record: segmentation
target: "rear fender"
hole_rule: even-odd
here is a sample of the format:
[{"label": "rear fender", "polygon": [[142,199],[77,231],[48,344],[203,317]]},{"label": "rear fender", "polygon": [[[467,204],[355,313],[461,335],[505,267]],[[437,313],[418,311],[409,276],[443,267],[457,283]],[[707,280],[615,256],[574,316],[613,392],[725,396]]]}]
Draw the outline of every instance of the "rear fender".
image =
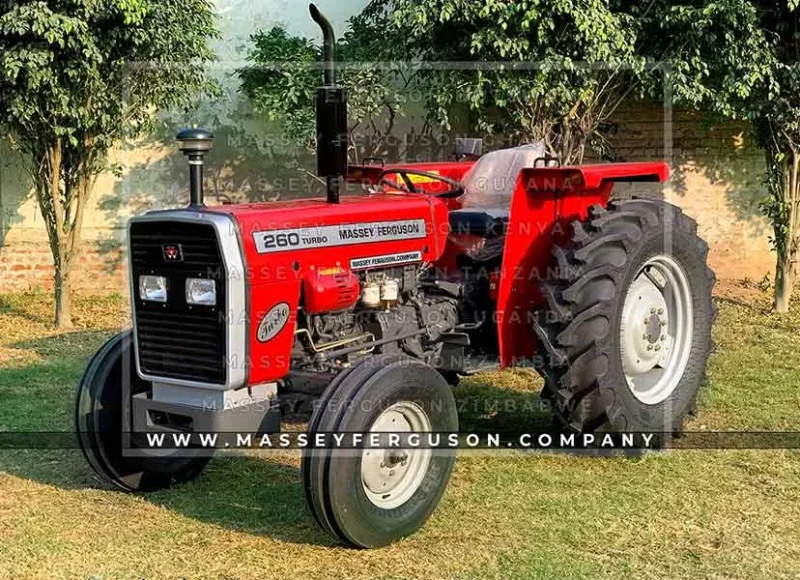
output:
[{"label": "rear fender", "polygon": [[537,356],[532,325],[536,311],[542,308],[544,300],[539,290],[539,280],[548,277],[553,243],[564,243],[572,234],[571,222],[587,220],[589,207],[595,204],[606,206],[615,182],[663,182],[669,177],[669,166],[664,163],[615,163],[570,167],[525,169],[519,175],[512,203],[501,269],[497,305],[497,326],[501,365],[507,367],[522,364]]}]

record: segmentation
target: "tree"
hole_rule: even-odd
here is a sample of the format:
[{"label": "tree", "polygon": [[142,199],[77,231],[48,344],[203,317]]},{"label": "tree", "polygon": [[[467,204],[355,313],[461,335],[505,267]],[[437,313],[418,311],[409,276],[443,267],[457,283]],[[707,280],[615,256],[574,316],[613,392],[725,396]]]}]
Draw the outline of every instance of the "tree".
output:
[{"label": "tree", "polygon": [[756,144],[763,148],[766,161],[766,195],[762,207],[773,228],[772,243],[777,255],[774,300],[774,309],[780,313],[788,310],[800,252],[800,31],[796,0],[697,0],[679,6],[665,0],[652,1],[646,9],[637,14],[639,3],[634,0],[617,1],[617,6],[635,13],[642,51],[651,58],[669,62],[673,68],[669,78],[676,103],[692,106],[718,117],[749,121]]},{"label": "tree", "polygon": [[54,261],[55,321],[59,328],[71,326],[70,280],[74,258],[78,254],[84,209],[97,176],[109,169],[108,152],[119,140],[138,137],[150,128],[155,111],[170,107],[186,107],[207,84],[201,64],[213,57],[207,41],[216,35],[213,8],[209,0],[53,0],[42,1],[0,0],[0,125],[5,127],[18,150],[23,154],[45,224]]},{"label": "tree", "polygon": [[753,103],[753,123],[755,139],[764,148],[767,166],[767,187],[769,195],[762,206],[773,227],[773,245],[777,254],[774,307],[777,312],[787,312],[797,272],[797,264],[800,259],[800,30],[796,0],[777,0],[769,2],[758,2],[760,22],[774,56],[771,83],[762,91],[765,98]]},{"label": "tree", "polygon": [[[371,13],[387,18],[390,25],[388,33],[404,40],[404,57],[435,63],[426,70],[423,81],[428,97],[427,109],[437,122],[449,127],[454,114],[466,110],[469,125],[488,135],[500,135],[512,145],[522,142],[543,141],[549,155],[566,164],[581,163],[587,146],[602,152],[604,142],[598,130],[622,101],[636,89],[635,81],[645,62],[635,54],[633,27],[629,14],[611,11],[604,0],[528,0],[516,2],[445,0],[373,0]],[[462,66],[466,62],[475,62],[477,66]]]},{"label": "tree", "polygon": [[[357,162],[360,155],[370,156],[387,154],[387,141],[393,134],[398,117],[402,115],[405,98],[404,90],[410,86],[412,78],[403,67],[384,67],[375,56],[387,53],[387,45],[381,32],[383,17],[368,10],[350,20],[348,30],[335,46],[339,83],[348,91],[348,104],[351,158]],[[239,71],[243,92],[251,101],[255,111],[278,123],[287,137],[296,144],[311,150],[315,148],[315,118],[314,103],[316,90],[322,83],[322,48],[306,38],[291,36],[281,27],[275,27],[267,31],[258,31],[250,37],[253,44],[247,59],[253,63]]]}]

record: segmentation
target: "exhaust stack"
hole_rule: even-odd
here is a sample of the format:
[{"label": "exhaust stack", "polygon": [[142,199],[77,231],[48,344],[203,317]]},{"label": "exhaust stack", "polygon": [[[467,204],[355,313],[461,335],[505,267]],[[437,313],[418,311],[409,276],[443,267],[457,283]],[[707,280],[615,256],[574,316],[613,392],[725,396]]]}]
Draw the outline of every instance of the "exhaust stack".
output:
[{"label": "exhaust stack", "polygon": [[316,106],[317,130],[317,157],[319,177],[327,179],[327,203],[338,204],[341,183],[347,172],[348,158],[348,124],[346,91],[336,84],[336,75],[334,54],[335,46],[335,34],[329,21],[314,4],[310,4],[309,8],[312,19],[321,27],[324,39],[323,55],[324,61],[324,86],[318,88]]},{"label": "exhaust stack", "polygon": [[204,207],[203,171],[204,163],[204,157],[213,147],[213,134],[207,130],[200,128],[187,128],[178,133],[176,137],[179,142],[179,149],[188,159],[190,174],[190,207],[195,208]]}]

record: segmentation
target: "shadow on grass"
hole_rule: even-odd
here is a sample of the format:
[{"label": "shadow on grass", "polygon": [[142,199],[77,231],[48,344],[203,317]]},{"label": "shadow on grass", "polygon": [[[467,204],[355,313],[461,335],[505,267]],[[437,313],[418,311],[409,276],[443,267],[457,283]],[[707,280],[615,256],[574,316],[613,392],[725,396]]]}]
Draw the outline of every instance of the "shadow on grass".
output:
[{"label": "shadow on grass", "polygon": [[9,297],[0,296],[0,315],[5,314],[15,316],[34,323],[47,325],[52,323],[52,319],[48,316],[38,315],[31,312],[23,306],[8,298]]},{"label": "shadow on grass", "polygon": [[[336,541],[320,531],[306,506],[299,468],[291,464],[291,458],[271,452],[265,452],[257,456],[219,456],[213,459],[199,477],[192,482],[161,491],[137,495],[154,504],[198,521],[243,533],[263,535],[276,540],[301,544],[336,545]],[[97,480],[78,449],[63,450],[26,450],[0,451],[0,472],[67,490],[76,491],[94,489],[115,490],[110,486]],[[117,491],[122,502],[126,494]]]},{"label": "shadow on grass", "polygon": [[118,332],[114,330],[85,330],[59,334],[21,341],[13,344],[14,348],[24,349],[32,351],[42,358],[63,357],[77,358],[79,360],[88,360],[106,340]]},{"label": "shadow on grass", "polygon": [[148,500],[191,518],[241,532],[267,536],[276,540],[295,543],[336,546],[337,542],[319,529],[306,504],[300,471],[291,457],[274,452],[263,452],[255,456],[221,456],[214,459],[199,478],[190,484],[146,496]]},{"label": "shadow on grass", "polygon": [[773,314],[771,304],[766,302],[762,304],[754,303],[745,299],[731,296],[715,296],[714,301],[718,304],[728,304],[740,307],[750,311],[755,315],[768,316]]},{"label": "shadow on grass", "polygon": [[[263,535],[281,541],[303,544],[334,546],[339,544],[319,529],[306,505],[299,466],[299,457],[282,452],[257,452],[247,455],[217,455],[195,481],[166,490],[142,495],[149,502],[199,521],[244,533]],[[537,392],[495,387],[487,381],[470,380],[466,385],[455,389],[463,430],[486,432],[519,429],[541,430],[551,428],[551,419]],[[63,450],[17,450],[0,452],[0,470],[18,477],[69,490],[108,488],[96,480],[78,449]],[[289,429],[302,428],[295,416]]]},{"label": "shadow on grass", "polygon": [[471,379],[454,390],[459,416],[459,428],[461,432],[475,432],[479,433],[500,432],[544,431],[553,429],[554,423],[548,402],[542,399],[539,390],[523,390],[495,386],[489,381],[481,379]]}]

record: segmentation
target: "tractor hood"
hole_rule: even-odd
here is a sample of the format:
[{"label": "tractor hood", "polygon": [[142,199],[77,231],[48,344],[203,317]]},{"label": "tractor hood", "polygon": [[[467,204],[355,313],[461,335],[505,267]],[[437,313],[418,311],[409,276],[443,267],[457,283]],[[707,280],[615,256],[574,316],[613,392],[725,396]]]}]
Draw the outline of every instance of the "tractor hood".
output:
[{"label": "tractor hood", "polygon": [[[256,286],[274,281],[276,276],[284,277],[288,267],[293,278],[302,279],[309,270],[336,266],[363,270],[366,259],[409,254],[417,256],[416,262],[433,262],[443,254],[448,233],[448,214],[445,203],[426,195],[381,194],[367,196],[342,197],[340,204],[329,204],[323,199],[313,199],[213,207],[206,211],[229,214],[237,224],[251,285]],[[398,263],[412,261],[398,258]]]},{"label": "tractor hood", "polygon": [[249,383],[254,384],[275,380],[288,372],[298,309],[307,307],[303,301],[311,285],[337,283],[332,279],[346,272],[434,262],[442,256],[449,232],[448,211],[443,201],[424,195],[380,193],[366,196],[342,197],[340,204],[331,204],[321,199],[214,207],[203,210],[206,215],[226,215],[234,221],[241,247],[247,286],[247,328]]}]

